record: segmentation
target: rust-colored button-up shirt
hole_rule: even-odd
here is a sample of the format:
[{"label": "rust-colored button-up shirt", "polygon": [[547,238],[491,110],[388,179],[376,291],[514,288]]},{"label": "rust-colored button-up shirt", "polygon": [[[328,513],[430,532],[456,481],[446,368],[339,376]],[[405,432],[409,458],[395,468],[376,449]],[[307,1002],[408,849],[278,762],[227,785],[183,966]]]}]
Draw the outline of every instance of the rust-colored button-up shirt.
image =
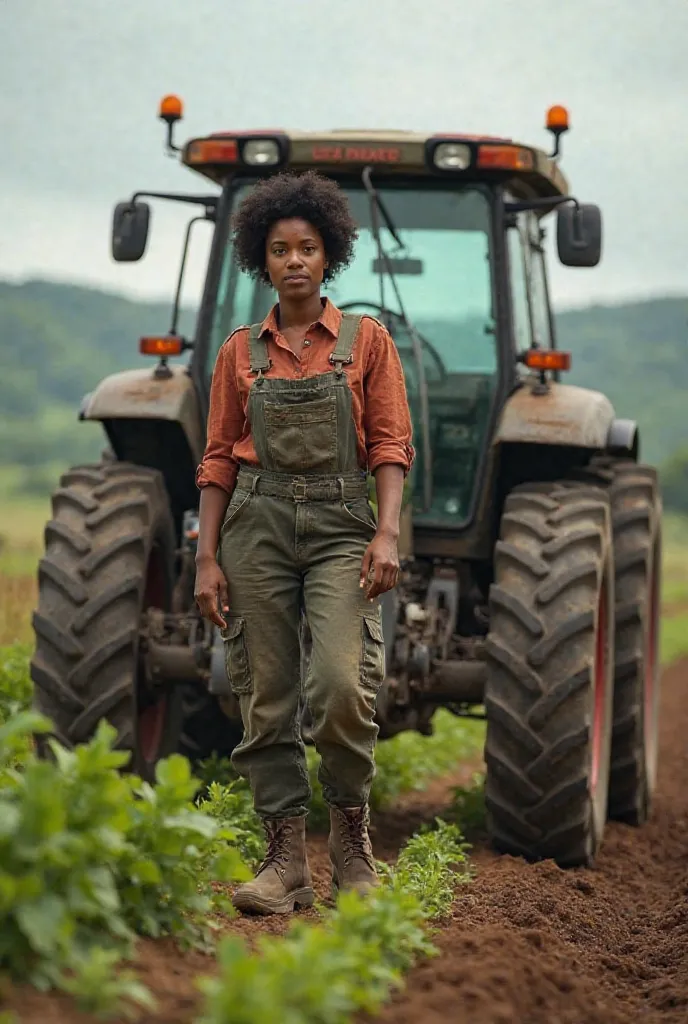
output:
[{"label": "rust-colored button-up shirt", "polygon": [[[344,367],[352,393],[352,410],[358,441],[358,456],[360,467],[371,472],[384,463],[400,464],[407,473],[413,463],[412,429],[403,372],[398,353],[389,332],[375,320],[364,317],[355,342],[352,363]],[[250,372],[248,327],[236,329],[220,349],[212,378],[206,449],[195,477],[198,488],[213,484],[232,494],[240,463],[258,465],[247,416],[248,395],[255,378]],[[263,334],[266,338],[272,365],[265,375],[269,377],[298,379],[322,374],[333,370],[328,358],[334,350],[343,314],[327,299],[320,318],[308,329],[300,359],[296,356],[279,330],[275,305],[263,323]]]}]

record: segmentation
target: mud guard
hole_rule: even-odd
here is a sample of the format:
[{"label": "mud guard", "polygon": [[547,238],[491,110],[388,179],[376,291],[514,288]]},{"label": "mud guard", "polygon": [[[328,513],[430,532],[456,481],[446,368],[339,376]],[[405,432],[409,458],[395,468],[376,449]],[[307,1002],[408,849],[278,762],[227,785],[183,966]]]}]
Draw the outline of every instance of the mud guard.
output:
[{"label": "mud guard", "polygon": [[203,419],[195,387],[186,367],[177,365],[169,367],[170,376],[156,376],[155,371],[148,369],[128,370],[108,376],[101,381],[94,391],[85,396],[79,414],[81,420],[101,421],[105,426],[112,421],[123,420],[160,421],[179,424],[187,440],[192,458],[196,465],[202,459],[205,442]]},{"label": "mud guard", "polygon": [[633,445],[634,432],[613,427],[624,422],[616,420],[613,406],[607,397],[601,393],[574,386],[550,382],[547,392],[539,392],[526,384],[509,397],[505,404],[495,436],[495,443],[519,443],[580,448],[602,451],[606,451],[612,438],[618,443]]}]

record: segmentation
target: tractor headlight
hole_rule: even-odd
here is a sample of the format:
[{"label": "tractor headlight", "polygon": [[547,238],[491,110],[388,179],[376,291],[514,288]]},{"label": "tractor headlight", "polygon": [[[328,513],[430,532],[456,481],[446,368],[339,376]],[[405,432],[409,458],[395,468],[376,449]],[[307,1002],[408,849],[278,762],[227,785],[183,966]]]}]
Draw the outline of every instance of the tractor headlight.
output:
[{"label": "tractor headlight", "polygon": [[437,168],[443,170],[455,170],[459,171],[467,169],[470,165],[471,161],[471,151],[469,146],[464,144],[446,142],[438,144],[434,151],[434,163]]},{"label": "tractor headlight", "polygon": [[280,163],[280,149],[278,143],[273,139],[258,139],[247,141],[243,147],[242,154],[244,162],[252,166],[272,166]]}]

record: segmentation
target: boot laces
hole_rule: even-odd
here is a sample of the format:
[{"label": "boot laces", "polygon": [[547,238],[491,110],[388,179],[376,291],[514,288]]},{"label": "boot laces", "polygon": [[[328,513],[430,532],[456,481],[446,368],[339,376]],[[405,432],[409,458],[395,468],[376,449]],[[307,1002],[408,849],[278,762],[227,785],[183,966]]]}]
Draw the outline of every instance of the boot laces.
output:
[{"label": "boot laces", "polygon": [[350,863],[353,859],[360,858],[372,866],[372,859],[367,832],[367,817],[365,809],[356,809],[345,812],[340,812],[339,817],[342,825],[341,834],[343,851],[345,856],[345,863]]},{"label": "boot laces", "polygon": [[283,821],[276,820],[264,823],[267,840],[267,849],[265,857],[258,870],[257,874],[273,865],[278,868],[284,869],[288,863],[289,847],[289,841],[293,832],[291,825]]}]

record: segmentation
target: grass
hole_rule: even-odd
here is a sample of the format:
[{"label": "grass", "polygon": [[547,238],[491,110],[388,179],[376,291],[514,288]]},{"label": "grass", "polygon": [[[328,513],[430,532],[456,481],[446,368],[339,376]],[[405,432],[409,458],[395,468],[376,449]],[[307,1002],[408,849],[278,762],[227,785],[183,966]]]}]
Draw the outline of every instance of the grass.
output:
[{"label": "grass", "polygon": [[662,604],[663,612],[660,630],[660,656],[663,664],[668,664],[688,654],[688,519],[673,515],[665,515],[663,525],[663,555]]},{"label": "grass", "polygon": [[[0,501],[0,646],[19,642],[28,643],[32,641],[31,614],[37,600],[36,568],[41,554],[42,535],[44,524],[51,517],[48,499],[6,498]],[[8,484],[4,474],[0,480],[0,484]],[[9,485],[4,493],[8,494]]]},{"label": "grass", "polygon": [[664,546],[662,600],[664,608],[669,610],[685,604],[684,612],[688,613],[688,520],[672,515],[667,515],[664,520],[663,542]]}]

